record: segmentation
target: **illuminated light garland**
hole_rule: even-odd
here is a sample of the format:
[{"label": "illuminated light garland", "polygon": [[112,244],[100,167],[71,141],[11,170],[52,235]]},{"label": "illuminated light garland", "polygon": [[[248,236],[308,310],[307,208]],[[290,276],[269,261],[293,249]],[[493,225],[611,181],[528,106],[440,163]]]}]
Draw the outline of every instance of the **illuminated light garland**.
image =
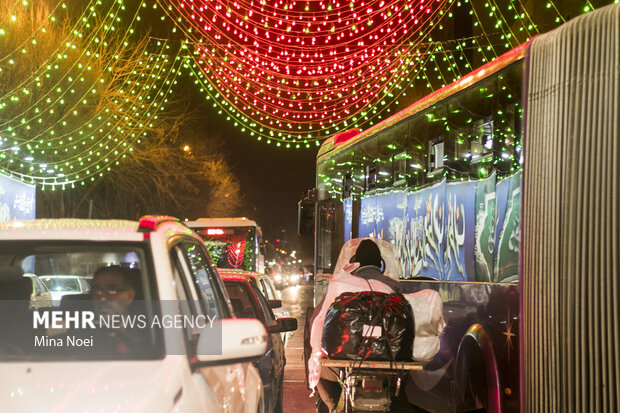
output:
[{"label": "illuminated light garland", "polygon": [[[64,70],[65,73],[60,75],[60,77],[53,85],[43,85],[47,91],[31,104],[32,106],[19,113],[12,113],[12,118],[20,119],[24,120],[23,116],[34,107],[35,116],[33,116],[28,120],[31,122],[42,118],[46,113],[45,108],[53,106],[59,103],[64,105],[64,99],[68,93],[73,94],[74,89],[71,89],[81,80],[83,81],[87,71],[90,71],[90,65],[81,63],[87,55],[99,55],[104,52],[103,47],[99,47],[93,51],[85,49],[77,56],[73,58],[73,63],[68,67],[63,66],[58,64],[58,61],[67,60],[68,56],[65,52],[54,65],[43,65],[49,69],[44,72],[48,74],[52,71]],[[35,89],[44,83],[40,78],[44,75],[39,73],[34,73],[34,85],[29,85],[23,87],[21,92],[27,95],[31,94],[30,90]],[[16,136],[18,129],[27,127],[28,123],[23,121],[13,128],[10,124],[6,127],[11,129],[0,130],[0,133],[9,131],[11,136]],[[13,92],[0,98],[0,104],[8,101],[4,108],[10,105],[11,100],[19,101]],[[74,105],[71,110],[93,90],[87,90],[78,98],[72,98]],[[104,65],[111,63],[111,60],[117,60],[112,57],[107,62],[103,61]],[[51,126],[48,130],[40,132],[43,134],[51,129]],[[104,79],[95,79],[94,84],[98,81]],[[52,136],[48,139],[57,139]],[[99,32],[95,31],[95,37]],[[43,108],[38,106],[43,104]],[[26,89],[27,86],[31,88]]]},{"label": "illuminated light garland", "polygon": [[[206,82],[204,74],[194,67],[190,61],[185,66],[196,79],[195,83],[200,85],[200,90],[206,94],[206,99],[211,101],[214,108],[219,108],[218,113],[226,116],[227,120],[232,120],[235,126],[239,126],[242,132],[248,132],[252,136],[257,136],[257,140],[263,140],[269,144],[273,142],[278,146],[284,145],[288,148],[292,147],[299,148],[303,146],[308,148],[313,140],[317,146],[321,143],[313,138],[309,133],[306,140],[303,135],[298,137],[299,141],[295,142],[287,141],[281,132],[277,132],[256,122],[251,118],[237,111],[234,105],[223,99],[221,94]],[[389,105],[383,105],[379,108],[370,108],[368,112],[362,112],[360,116],[367,120],[369,116],[373,116],[384,111],[389,111]],[[337,129],[349,127],[346,120],[339,126],[332,126]],[[326,128],[324,138],[331,132]],[[353,118],[352,122],[356,122],[356,118]]]},{"label": "illuminated light garland", "polygon": [[[118,164],[120,159],[124,158],[126,152],[133,150],[133,145],[140,144],[140,139],[147,136],[147,131],[151,129],[149,124],[165,102],[171,88],[176,82],[175,77],[179,72],[175,69],[168,68],[162,72],[169,77],[160,83],[160,87],[153,87],[157,81],[144,85],[148,88],[154,90],[152,94],[143,97],[144,103],[134,112],[138,115],[129,122],[117,113],[105,116],[110,111],[106,110],[95,116],[100,123],[96,125],[92,124],[90,138],[75,141],[73,146],[74,154],[66,158],[38,165],[39,174],[35,175],[36,167],[30,166],[29,173],[22,173],[18,170],[11,170],[11,175],[17,176],[29,182],[53,187],[76,183],[102,175],[109,168]],[[34,164],[34,159],[30,159],[30,164]],[[55,175],[49,176],[50,171]]]},{"label": "illuminated light garland", "polygon": [[[309,112],[308,108],[304,108],[298,100],[282,98],[277,100],[279,104],[286,107],[281,111],[289,127],[302,124],[304,125],[318,118],[318,130],[325,129],[324,122],[321,118],[320,113],[331,114],[341,111],[345,113],[354,112],[371,105],[372,102],[390,93],[393,85],[389,82],[384,86],[383,93],[379,94],[375,91],[363,88],[357,81],[353,79],[352,90],[343,85],[344,89],[340,89],[337,97],[324,103],[319,103],[311,108],[313,112]],[[232,85],[232,91],[226,85],[225,99],[234,99],[235,106],[243,105],[244,110],[251,110],[253,106],[266,106],[272,104],[273,100],[260,99],[262,97],[251,96]],[[405,59],[394,59],[395,66],[408,69],[401,72],[395,67],[390,71],[390,77],[404,75],[410,70],[413,63],[409,56]],[[216,79],[217,84],[221,85],[223,72],[219,70],[206,72],[207,75],[211,74],[211,80]],[[387,79],[387,77],[381,78],[371,73],[366,77],[376,82]],[[356,95],[357,100],[350,101],[346,94],[351,92]],[[249,114],[260,116],[269,116],[257,111]],[[363,89],[361,93],[357,93],[355,88]],[[234,91],[232,98],[228,95]]]},{"label": "illuminated light garland", "polygon": [[445,0],[388,2],[384,1],[330,3],[318,0],[306,2],[277,2],[273,4],[249,0],[236,2],[227,7],[223,3],[208,1],[180,1],[167,6],[170,14],[185,31],[189,39],[188,47],[196,64],[215,92],[214,97],[226,100],[237,114],[235,122],[251,119],[257,126],[252,132],[270,140],[304,145],[350,125],[352,118],[368,118],[369,109],[393,98],[394,78],[405,75],[412,70],[410,61],[423,37],[419,34],[429,28],[440,13]]},{"label": "illuminated light garland", "polygon": [[[91,6],[87,16],[81,18],[78,23],[69,30],[71,34],[58,41],[58,46],[54,51],[45,52],[51,57],[47,61],[42,63],[33,74],[18,84],[13,86],[13,90],[7,90],[3,92],[3,97],[14,97],[14,95],[24,91],[30,82],[44,76],[48,77],[51,72],[59,69],[57,62],[66,59],[66,54],[76,47],[74,42],[75,36],[82,37],[83,30],[89,30],[89,36],[80,43],[86,44],[91,43],[96,43],[101,46],[105,43],[96,37],[102,27],[92,31],[88,22],[93,19],[98,15],[95,6]],[[19,47],[6,54],[10,56],[16,55],[23,59],[29,59],[31,54],[41,47],[34,36],[31,36],[32,50]],[[112,19],[116,18],[120,9],[120,5],[114,4],[111,8],[106,11],[101,10],[106,17]],[[20,65],[13,59],[9,59],[8,64],[0,68],[0,73]],[[41,37],[50,36],[44,27],[40,29]],[[50,16],[49,21],[49,26],[58,24],[54,18]],[[101,1],[91,2],[97,5],[101,4]],[[96,25],[94,20],[92,23]],[[84,50],[88,53],[92,52]]]},{"label": "illuminated light garland", "polygon": [[[10,60],[21,53],[27,52],[29,48],[37,45],[37,36],[38,34],[47,32],[46,28],[47,24],[52,23],[57,21],[57,16],[59,12],[67,8],[66,4],[63,2],[58,2],[45,18],[45,22],[40,24],[32,30],[32,34],[24,39],[22,43],[16,46],[14,50],[0,57],[0,65],[3,65]],[[24,1],[16,1],[14,6],[4,11],[11,15],[10,10],[16,7],[28,7],[33,5]],[[94,11],[97,0],[92,0],[85,6],[85,10]],[[71,32],[78,29],[82,22],[88,20],[92,16],[83,16],[81,20],[71,29]],[[7,34],[4,28],[0,28],[0,36],[6,36]],[[70,41],[74,37],[70,36],[67,36],[62,44]],[[22,23],[17,19],[11,19],[12,23]]]},{"label": "illuminated light garland", "polygon": [[[130,11],[121,1],[99,0],[90,3],[67,34],[59,29],[57,19],[48,16],[20,45],[28,44],[31,49],[18,52],[20,59],[28,59],[33,52],[48,56],[29,76],[25,76],[19,83],[8,82],[13,87],[0,95],[0,115],[5,121],[0,124],[0,170],[25,181],[54,189],[92,181],[116,165],[153,130],[163,110],[180,70],[183,59],[170,53],[168,42],[154,39],[143,45],[144,54],[137,56],[132,48],[137,45],[133,38],[134,28],[140,19],[139,11],[147,5],[143,1]],[[56,49],[42,51],[36,49],[52,33],[60,36]],[[3,24],[0,35],[10,35],[11,19]],[[14,67],[26,64],[11,58],[9,64]],[[0,70],[0,79],[10,71]],[[23,8],[30,7],[24,2]]]},{"label": "illuminated light garland", "polygon": [[[194,61],[184,63],[215,109],[243,131],[260,140],[288,147],[306,147],[346,128],[370,126],[399,106],[399,99],[409,87],[425,87],[430,93],[523,42],[539,32],[539,28],[523,5],[515,0],[500,5],[495,1],[446,0],[415,3],[378,1],[279,1],[275,2],[240,0],[230,3],[202,0],[178,0],[171,4],[159,1],[189,38],[186,45]],[[453,39],[457,44],[453,51],[437,45],[431,36],[440,32],[452,17],[452,8],[469,6],[475,35],[468,39]],[[553,2],[547,2],[547,9],[554,14],[538,21],[559,23],[565,20]],[[436,60],[419,59],[423,53],[439,53]],[[467,57],[465,50],[475,50],[473,59]],[[422,4],[424,13],[416,14],[416,8]],[[471,41],[465,46],[459,44],[464,40]],[[419,64],[419,60],[426,60],[428,64]]]}]

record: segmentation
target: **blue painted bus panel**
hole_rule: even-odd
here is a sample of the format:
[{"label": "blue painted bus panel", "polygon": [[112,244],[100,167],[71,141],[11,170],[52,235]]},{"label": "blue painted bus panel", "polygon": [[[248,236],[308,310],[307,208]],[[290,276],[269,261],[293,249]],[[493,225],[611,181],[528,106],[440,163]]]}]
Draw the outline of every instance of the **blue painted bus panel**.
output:
[{"label": "blue painted bus panel", "polygon": [[30,220],[35,219],[35,202],[36,190],[35,186],[26,184],[22,182],[13,179],[5,175],[0,174],[0,222],[15,220]]},{"label": "blue painted bus panel", "polygon": [[[387,193],[362,197],[359,221],[359,236],[380,238],[392,242],[399,252],[404,278],[423,276],[452,281],[515,281],[518,275],[520,186],[521,176],[520,172],[496,182],[495,174],[481,181],[451,182],[442,181],[430,187],[415,191],[394,191]],[[349,240],[351,224],[345,218],[345,240]],[[346,218],[351,208],[351,202],[347,200],[343,206]]]}]

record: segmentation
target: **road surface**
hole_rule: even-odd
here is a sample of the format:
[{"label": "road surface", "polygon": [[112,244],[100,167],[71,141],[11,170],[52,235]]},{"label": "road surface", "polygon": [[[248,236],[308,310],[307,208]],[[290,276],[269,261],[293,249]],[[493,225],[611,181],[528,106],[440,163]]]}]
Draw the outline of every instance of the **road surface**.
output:
[{"label": "road surface", "polygon": [[283,402],[284,412],[303,413],[316,413],[315,405],[316,397],[309,398],[310,392],[307,388],[304,381],[305,371],[303,357],[303,331],[306,309],[313,305],[313,285],[301,285],[303,286],[288,287],[281,291],[283,306],[290,314],[298,320],[298,330],[294,332],[294,336],[290,338],[286,350],[286,357],[287,361],[284,378],[284,393]]}]

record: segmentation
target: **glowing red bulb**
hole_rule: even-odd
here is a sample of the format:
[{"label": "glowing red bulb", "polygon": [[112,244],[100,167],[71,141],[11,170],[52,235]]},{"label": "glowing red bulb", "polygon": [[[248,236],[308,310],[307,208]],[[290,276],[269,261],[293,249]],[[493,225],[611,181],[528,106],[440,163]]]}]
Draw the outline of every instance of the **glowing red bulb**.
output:
[{"label": "glowing red bulb", "polygon": [[[437,1],[432,7],[427,5],[418,10],[419,2],[407,1],[334,4],[328,5],[321,1],[263,4],[245,0],[235,2],[230,9],[224,9],[219,2],[197,1],[180,1],[177,10],[193,28],[194,43],[202,47],[197,59],[201,62],[204,78],[244,116],[250,117],[261,125],[283,125],[292,133],[320,135],[321,131],[360,115],[360,111],[382,98],[382,93],[389,93],[396,83],[395,77],[405,73],[403,59],[385,59],[385,56],[413,56],[418,53],[414,48],[423,38],[408,28],[409,21],[422,29],[430,23],[432,16],[426,16],[429,9],[433,15],[440,10],[445,0]],[[194,25],[192,21],[213,21],[213,25]],[[409,48],[401,48],[400,44],[408,44]],[[370,84],[375,87],[369,89],[364,86]],[[210,58],[204,63],[207,52]],[[231,96],[230,90],[237,92]],[[372,90],[386,91],[379,93]]]}]

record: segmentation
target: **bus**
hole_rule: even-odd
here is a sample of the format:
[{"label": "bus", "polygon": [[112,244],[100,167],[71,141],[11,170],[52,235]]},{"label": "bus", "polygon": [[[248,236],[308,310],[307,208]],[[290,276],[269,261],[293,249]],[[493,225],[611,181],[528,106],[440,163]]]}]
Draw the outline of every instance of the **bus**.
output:
[{"label": "bus", "polygon": [[202,237],[214,263],[217,268],[234,269],[264,273],[265,267],[262,232],[260,226],[254,221],[244,217],[236,217],[232,218],[199,218],[198,220],[185,222],[186,226],[195,231]]},{"label": "bus", "polygon": [[548,33],[536,37],[364,131],[350,130],[330,137],[321,145],[317,157],[313,211],[308,214],[309,197],[301,201],[299,217],[314,217],[315,267],[315,302],[320,301],[344,241],[357,237],[373,237],[391,241],[399,252],[404,277],[400,282],[404,292],[436,289],[443,300],[446,325],[438,355],[420,372],[411,372],[406,389],[409,401],[432,412],[457,412],[483,408],[490,412],[549,411],[616,411],[620,410],[620,101],[620,5],[612,5],[576,18]]}]

